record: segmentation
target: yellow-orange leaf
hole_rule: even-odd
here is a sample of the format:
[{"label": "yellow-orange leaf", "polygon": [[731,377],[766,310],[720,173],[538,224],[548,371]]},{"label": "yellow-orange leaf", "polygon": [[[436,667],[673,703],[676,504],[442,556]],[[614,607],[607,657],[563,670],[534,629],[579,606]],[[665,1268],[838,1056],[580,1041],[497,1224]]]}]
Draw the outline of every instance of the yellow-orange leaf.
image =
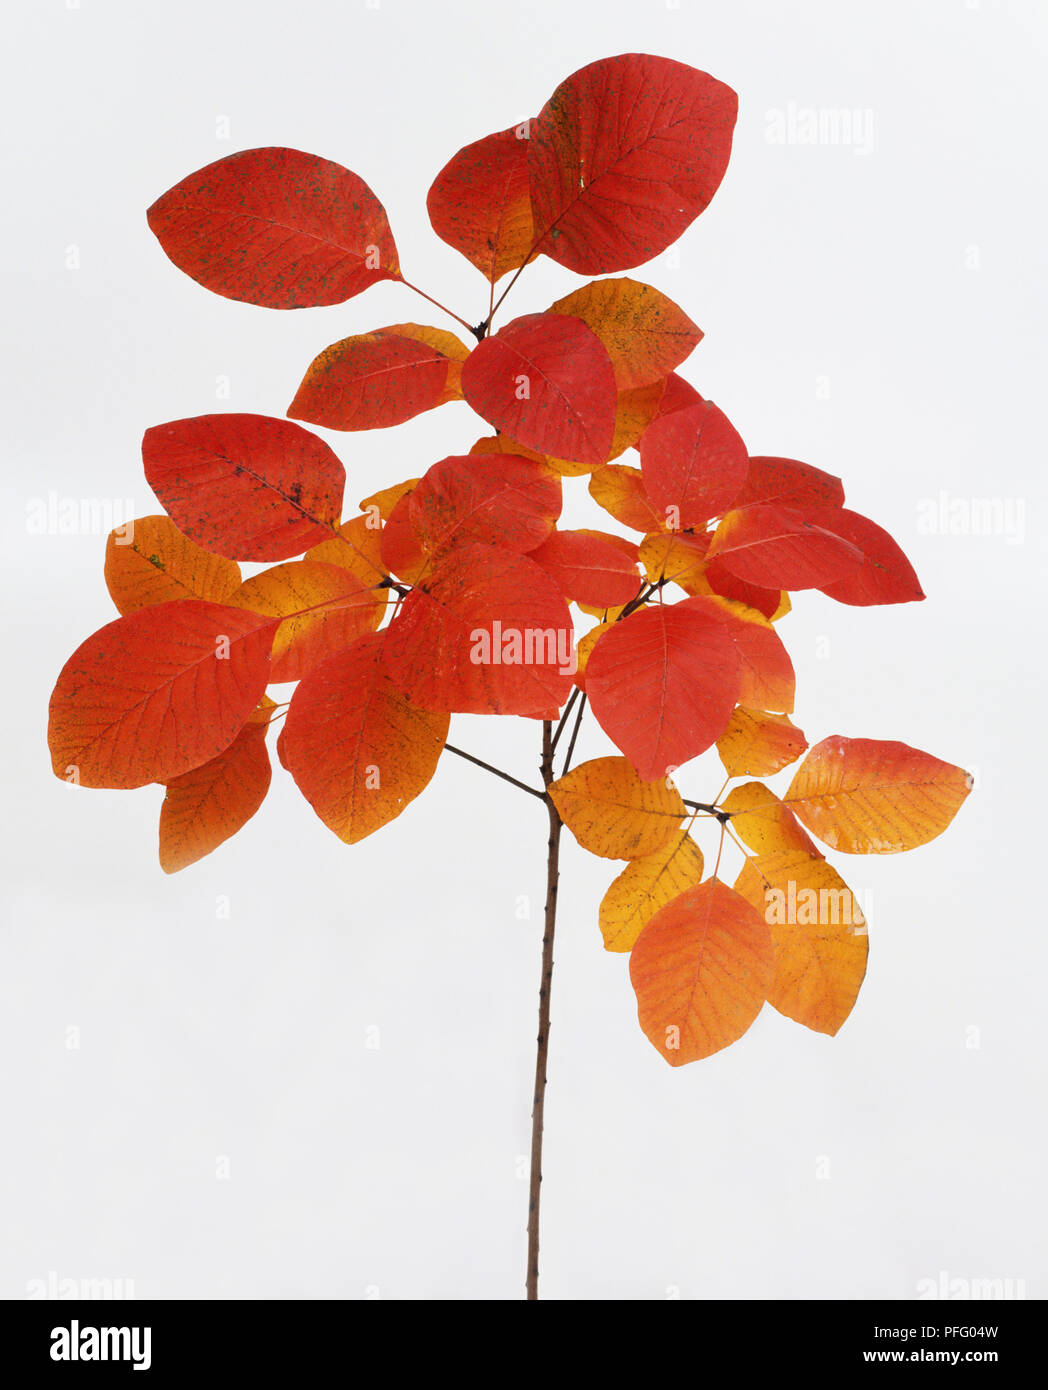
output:
[{"label": "yellow-orange leaf", "polygon": [[[576,684],[584,689],[584,675],[589,656],[597,640],[610,626],[610,622],[600,622],[581,637],[578,641],[576,647],[576,658],[577,668],[575,674]],[[589,613],[593,610],[585,610]]]},{"label": "yellow-orange leaf", "polygon": [[702,852],[686,830],[681,830],[664,846],[653,854],[631,861],[612,883],[602,899],[599,909],[599,924],[605,947],[608,951],[627,952],[632,949],[643,927],[656,912],[683,892],[701,882],[704,866]]},{"label": "yellow-orange leaf", "polygon": [[769,926],[749,902],[717,879],[710,879],[675,898],[652,917],[639,935],[630,959],[630,978],[637,996],[640,1026],[666,1061],[675,1066],[707,1057],[741,1038],[760,1012],[773,978],[773,950]]},{"label": "yellow-orange leaf", "polygon": [[275,704],[266,696],[230,747],[208,762],[168,782],[159,820],[159,858],[162,869],[169,874],[181,870],[207,855],[235,833],[254,815],[264,800],[271,781],[271,766],[264,738]]},{"label": "yellow-orange leaf", "polygon": [[305,560],[337,565],[353,574],[365,588],[379,586],[389,576],[381,560],[381,526],[374,523],[374,515],[365,507],[362,514],[342,523],[336,535],[312,548],[304,556]]},{"label": "yellow-orange leaf", "polygon": [[155,515],[137,519],[131,525],[113,530],[107,540],[104,573],[109,592],[119,612],[125,615],[145,607],[179,599],[196,598],[225,604],[241,582],[240,568],[236,562],[205,550],[183,534],[166,515]]},{"label": "yellow-orange leaf", "polygon": [[374,507],[383,521],[387,521],[396,505],[404,496],[410,493],[419,482],[419,478],[411,478],[386,488],[381,489],[359,502],[361,512],[368,512]]},{"label": "yellow-orange leaf", "polygon": [[654,853],[673,839],[686,814],[684,802],[668,778],[644,783],[626,758],[613,756],[589,760],[553,783],[549,790],[560,816],[583,848],[601,857],[617,859],[636,859]]},{"label": "yellow-orange leaf", "polygon": [[800,850],[817,856],[819,852],[789,808],[768,788],[760,782],[750,782],[736,788],[720,803],[722,809],[731,815],[730,826],[750,849],[759,854],[790,850]]},{"label": "yellow-orange leaf", "polygon": [[385,633],[375,633],[362,637],[327,660],[303,679],[294,693],[278,745],[280,759],[320,818],[345,842],[354,844],[399,815],[430,782],[446,740],[450,720],[447,714],[421,710],[402,697],[385,674],[380,660]]},{"label": "yellow-orange leaf", "polygon": [[310,559],[280,564],[247,579],[229,601],[232,605],[285,620],[278,627],[272,649],[272,680],[278,683],[298,680],[317,663],[379,625],[387,604],[387,591],[363,587],[352,572],[342,567]]},{"label": "yellow-orange leaf", "polygon": [[551,312],[570,315],[582,319],[601,340],[612,362],[617,386],[622,390],[645,386],[665,377],[687,357],[702,338],[702,332],[674,302],[650,285],[624,277],[592,281],[551,305]]},{"label": "yellow-orange leaf", "polygon": [[736,709],[724,733],[717,741],[717,749],[726,771],[731,778],[745,775],[764,777],[772,775],[796,760],[808,746],[803,732],[792,724],[788,716],[750,709],[740,705]]},{"label": "yellow-orange leaf", "polygon": [[645,492],[641,470],[627,465],[609,464],[595,470],[590,477],[589,490],[595,501],[619,522],[631,529],[647,533],[663,529],[667,520],[666,515],[655,508]]},{"label": "yellow-orange leaf", "polygon": [[651,532],[640,542],[639,557],[649,581],[655,582],[663,578],[685,587],[701,584],[705,561],[705,554],[709,543],[707,535],[684,532]]},{"label": "yellow-orange leaf", "polygon": [[899,742],[831,736],[812,748],[793,778],[783,800],[813,833],[833,848],[850,853],[895,853],[921,846],[945,831],[974,784],[970,773]]},{"label": "yellow-orange leaf", "polygon": [[851,890],[825,860],[798,850],[748,859],[735,885],[735,890],[748,900],[769,924],[774,950],[774,978],[767,999],[779,1012],[816,1031],[835,1035],[852,1009],[865,974],[868,950],[867,923]]},{"label": "yellow-orange leaf", "polygon": [[657,416],[666,390],[667,378],[662,378],[646,385],[619,391],[612,444],[607,457],[613,461],[629,448],[636,446],[645,430]]}]

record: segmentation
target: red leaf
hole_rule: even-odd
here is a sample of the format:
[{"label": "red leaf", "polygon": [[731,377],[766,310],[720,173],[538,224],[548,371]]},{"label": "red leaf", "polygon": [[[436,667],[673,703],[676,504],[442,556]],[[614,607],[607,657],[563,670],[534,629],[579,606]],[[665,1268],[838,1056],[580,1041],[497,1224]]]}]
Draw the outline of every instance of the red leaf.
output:
[{"label": "red leaf", "polygon": [[422,586],[411,590],[387,631],[383,659],[391,679],[408,700],[423,709],[471,713],[534,714],[560,707],[571,687],[574,667],[573,630],[566,602],[551,578],[529,558],[494,546],[470,545],[454,548]]},{"label": "red leaf", "polygon": [[848,510],[817,509],[807,513],[808,519],[857,546],[863,554],[863,564],[857,571],[831,584],[822,586],[822,591],[839,602],[855,606],[890,604],[921,600],[925,597],[916,574],[904,553],[888,532],[865,516]]},{"label": "red leaf", "polygon": [[172,779],[201,765],[227,748],[260,701],[270,675],[270,651],[277,621],[235,608],[196,600],[179,600],[136,611],[101,628],[76,650],[61,671],[50,702],[49,741],[55,775],[88,787],[132,788]]},{"label": "red leaf", "polygon": [[680,601],[677,607],[702,612],[724,623],[734,641],[739,658],[739,683],[737,699],[739,703],[758,710],[793,712],[796,680],[793,665],[785,646],[775,629],[765,617],[754,610],[739,608],[716,598],[698,596]]},{"label": "red leaf", "polygon": [[271,681],[279,683],[296,681],[333,652],[377,628],[384,615],[387,602],[386,590],[365,586],[347,567],[310,559],[279,564],[247,579],[229,601],[232,605],[280,619],[271,650]]},{"label": "red leaf", "polygon": [[281,760],[320,818],[346,843],[355,843],[396,817],[429,784],[448,733],[448,716],[416,709],[395,689],[380,661],[386,633],[363,636],[316,668],[298,686],[292,698],[278,746]]},{"label": "red leaf", "polygon": [[207,289],[229,298],[277,309],[330,305],[348,300],[376,281],[399,276],[397,253],[384,210],[364,181],[338,164],[294,149],[271,147],[238,152],[194,172],[160,197],[147,212],[149,225],[173,263]]},{"label": "red leaf", "polygon": [[808,521],[801,512],[772,505],[754,505],[743,510],[733,510],[724,517],[714,534],[709,554],[720,559],[727,570],[743,581],[766,588],[795,590],[818,587],[844,577],[859,567],[862,552],[850,542]]},{"label": "red leaf", "polygon": [[641,54],[627,54],[596,61],[573,74],[559,86],[531,126],[529,161],[535,229],[540,251],[571,270],[587,274],[603,274],[635,267],[664,251],[707,206],[726,170],[737,109],[736,93],[707,74],[670,59]]},{"label": "red leaf", "polygon": [[380,330],[340,340],[323,351],[310,365],[286,414],[328,428],[350,431],[384,428],[399,424],[442,403],[451,360],[435,346],[390,330]]},{"label": "red leaf", "polygon": [[406,582],[413,583],[415,579],[426,567],[427,557],[420,538],[412,525],[410,509],[410,493],[406,493],[395,504],[381,532],[380,553],[382,562],[390,572]]},{"label": "red leaf", "polygon": [[714,593],[760,612],[770,619],[779,609],[782,599],[782,591],[750,584],[739,579],[726,568],[723,562],[715,557],[706,563],[703,575],[705,582]]},{"label": "red leaf", "polygon": [[642,435],[639,446],[645,489],[654,507],[662,513],[664,524],[675,530],[703,526],[713,517],[723,514],[731,505],[747,475],[748,457],[743,441],[725,415],[709,401],[703,401],[657,418]]},{"label": "red leaf", "polygon": [[611,626],[595,643],[586,668],[585,687],[597,721],[644,780],[655,780],[709,748],[725,729],[737,701],[739,686],[739,660],[730,630],[721,619],[679,604],[644,608]]},{"label": "red leaf", "polygon": [[640,585],[635,561],[620,549],[614,537],[604,538],[594,533],[570,531],[556,531],[541,545],[530,553],[530,557],[551,575],[567,598],[598,608],[613,608],[627,603],[637,595]]},{"label": "red leaf", "polygon": [[493,283],[509,270],[520,267],[527,258],[534,241],[526,138],[518,135],[519,126],[484,137],[460,150],[437,176],[426,199],[431,224],[438,235],[474,265]]},{"label": "red leaf", "polygon": [[217,414],[174,421],[147,429],[142,446],[146,480],[179,529],[209,551],[234,559],[272,561],[289,558],[324,540],[338,527],[345,480],[344,468],[326,443],[310,432],[288,421],[254,414]]},{"label": "red leaf", "polygon": [[271,782],[271,768],[265,737],[273,705],[269,701],[244,727],[227,749],[201,766],[168,781],[159,820],[159,856],[161,868],[168,874],[181,870],[204,857],[237,832],[254,815],[264,801]]},{"label": "red leaf", "polygon": [[670,414],[700,402],[704,399],[694,387],[676,372],[671,372],[666,379],[666,384],[655,419]]},{"label": "red leaf", "polygon": [[844,500],[844,490],[840,479],[810,465],[791,459],[766,456],[752,456],[749,461],[749,468],[745,483],[731,504],[734,510],[756,505],[772,504],[805,510],[810,507],[840,507]]},{"label": "red leaf", "polygon": [[612,445],[618,397],[611,359],[597,337],[582,321],[572,316],[551,313],[527,315],[509,322],[499,333],[480,342],[462,368],[462,389],[465,399],[485,420],[523,444],[544,454],[590,464],[605,463]]},{"label": "red leaf", "polygon": [[543,464],[509,454],[447,457],[428,469],[411,494],[408,514],[412,528],[427,553],[437,554],[453,545],[475,542],[500,546],[527,553],[547,539],[562,509],[561,479]]}]

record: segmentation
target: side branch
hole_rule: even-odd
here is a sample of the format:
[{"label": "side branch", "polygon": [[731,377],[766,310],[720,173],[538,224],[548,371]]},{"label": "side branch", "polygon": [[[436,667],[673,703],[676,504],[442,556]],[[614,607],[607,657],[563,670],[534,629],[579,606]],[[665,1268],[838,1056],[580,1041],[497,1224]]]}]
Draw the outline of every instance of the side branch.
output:
[{"label": "side branch", "polygon": [[446,742],[444,746],[445,751],[449,752],[480,767],[516,787],[539,799],[546,800],[544,792],[532,787],[501,770],[469,753]]}]

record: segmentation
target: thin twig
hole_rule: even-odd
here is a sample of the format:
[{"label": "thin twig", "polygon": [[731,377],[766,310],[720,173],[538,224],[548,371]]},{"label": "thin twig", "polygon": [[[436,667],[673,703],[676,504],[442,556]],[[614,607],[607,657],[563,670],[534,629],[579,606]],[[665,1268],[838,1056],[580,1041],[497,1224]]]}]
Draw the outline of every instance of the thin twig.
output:
[{"label": "thin twig", "polygon": [[578,697],[581,693],[580,687],[576,686],[573,690],[563,711],[561,717],[553,734],[552,743],[551,747],[554,752],[555,750],[572,709]]},{"label": "thin twig", "polygon": [[465,751],[454,746],[445,742],[444,749],[484,769],[503,780],[540,799],[546,800],[544,792],[530,786],[507,773]]},{"label": "thin twig", "polygon": [[569,770],[587,701],[587,697],[584,693],[579,704],[574,727],[562,770],[561,776],[566,775]]}]

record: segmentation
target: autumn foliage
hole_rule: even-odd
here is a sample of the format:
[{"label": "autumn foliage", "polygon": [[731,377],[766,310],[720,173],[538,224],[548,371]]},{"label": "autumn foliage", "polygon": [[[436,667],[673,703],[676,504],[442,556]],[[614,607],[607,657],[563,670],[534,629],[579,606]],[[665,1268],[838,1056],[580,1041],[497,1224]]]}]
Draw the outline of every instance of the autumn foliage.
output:
[{"label": "autumn foliage", "polygon": [[[866,970],[867,928],[855,898],[815,841],[846,854],[893,853],[923,845],[947,827],[972,785],[964,771],[900,743],[830,735],[810,747],[794,715],[795,672],[778,630],[796,592],[810,590],[852,607],[922,600],[918,578],[897,544],[876,522],[847,508],[841,480],[801,460],[750,454],[739,427],[678,374],[703,332],[665,293],[626,274],[664,251],[709,204],[727,168],[738,102],[730,87],[677,61],[632,53],[593,63],[563,81],[535,119],[468,144],[436,175],[426,202],[433,229],[489,281],[487,316],[464,333],[406,321],[342,338],[319,351],[291,396],[286,418],[223,412],[151,425],[141,444],[146,477],[164,511],[108,538],[104,577],[120,616],[83,642],[63,668],[51,699],[49,740],[55,775],[87,787],[163,786],[159,861],[171,873],[215,850],[261,807],[271,780],[267,730],[282,718],[277,755],[323,823],[350,845],[381,829],[428,787],[457,712],[515,715],[552,725],[566,769],[538,792],[586,851],[624,864],[598,908],[604,947],[628,954],[642,1030],[671,1065],[703,1058],[740,1038],[766,1003],[805,1026],[832,1035],[849,1015]],[[409,288],[383,207],[366,183],[339,164],[292,149],[240,151],[186,177],[149,208],[148,223],[170,261],[209,291],[270,309],[339,305],[385,279]],[[387,428],[455,401],[463,419],[462,449],[347,509],[342,462],[310,426],[343,432]],[[559,301],[496,324],[492,320],[523,267],[541,255],[589,279]],[[710,873],[694,831],[703,823],[744,849],[745,865],[733,885]],[[685,794],[689,762],[715,745],[733,789],[704,803]],[[569,768],[579,720],[588,707],[617,752]],[[589,489],[594,529],[560,528],[563,488]],[[797,763],[791,783],[779,796],[761,781]]]}]

